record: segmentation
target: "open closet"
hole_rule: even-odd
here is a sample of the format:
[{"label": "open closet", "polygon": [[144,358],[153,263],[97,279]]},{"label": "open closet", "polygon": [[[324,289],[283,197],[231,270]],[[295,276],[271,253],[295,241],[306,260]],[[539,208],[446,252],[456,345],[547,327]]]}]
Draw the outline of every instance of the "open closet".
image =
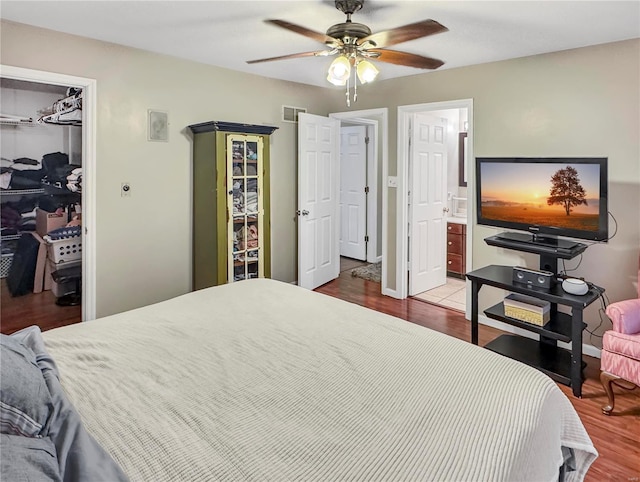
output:
[{"label": "open closet", "polygon": [[10,333],[29,325],[38,324],[43,329],[82,321],[82,180],[83,176],[82,141],[82,114],[83,92],[81,88],[26,81],[2,77],[0,81],[2,108],[0,116],[0,146],[1,164],[0,185],[2,262],[0,269],[2,292],[1,315],[1,332]]}]

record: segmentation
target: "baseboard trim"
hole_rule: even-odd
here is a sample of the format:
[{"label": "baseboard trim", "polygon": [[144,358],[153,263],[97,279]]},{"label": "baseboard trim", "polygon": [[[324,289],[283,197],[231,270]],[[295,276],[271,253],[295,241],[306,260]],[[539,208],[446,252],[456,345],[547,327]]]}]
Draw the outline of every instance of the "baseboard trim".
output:
[{"label": "baseboard trim", "polygon": [[[538,335],[534,333],[482,315],[479,315],[478,319],[478,323],[488,326],[510,333],[534,339],[538,339]],[[584,355],[591,356],[595,358],[601,358],[601,350],[595,346],[583,343],[582,349]],[[571,350],[571,345],[568,343],[558,341],[558,346],[566,349]]]}]

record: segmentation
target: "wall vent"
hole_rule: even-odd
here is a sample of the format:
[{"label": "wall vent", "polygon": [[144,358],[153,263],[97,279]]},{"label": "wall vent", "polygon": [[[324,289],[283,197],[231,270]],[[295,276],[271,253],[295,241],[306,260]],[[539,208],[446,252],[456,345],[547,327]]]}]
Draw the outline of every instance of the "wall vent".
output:
[{"label": "wall vent", "polygon": [[288,106],[282,105],[282,120],[285,122],[298,123],[298,113],[306,113],[308,109],[298,107]]}]

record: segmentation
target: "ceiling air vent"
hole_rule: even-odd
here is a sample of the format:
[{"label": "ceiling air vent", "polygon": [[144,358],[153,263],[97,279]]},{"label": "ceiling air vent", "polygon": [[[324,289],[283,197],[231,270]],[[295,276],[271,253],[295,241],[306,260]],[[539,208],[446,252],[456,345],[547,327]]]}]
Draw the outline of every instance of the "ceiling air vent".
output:
[{"label": "ceiling air vent", "polygon": [[282,121],[287,122],[298,123],[298,114],[302,112],[302,113],[306,113],[308,109],[302,108],[282,105]]}]

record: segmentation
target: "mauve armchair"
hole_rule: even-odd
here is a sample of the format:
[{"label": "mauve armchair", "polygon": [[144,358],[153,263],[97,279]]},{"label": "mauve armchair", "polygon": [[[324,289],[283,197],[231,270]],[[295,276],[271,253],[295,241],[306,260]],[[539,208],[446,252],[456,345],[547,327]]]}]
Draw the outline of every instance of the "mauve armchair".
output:
[{"label": "mauve armchair", "polygon": [[613,383],[628,389],[632,389],[640,385],[640,267],[638,274],[638,298],[611,303],[606,309],[606,313],[612,321],[613,326],[611,330],[605,332],[603,338],[603,347],[601,353],[601,382],[608,396],[608,405],[601,408],[605,415],[610,415],[614,407],[614,395],[612,387]]}]

